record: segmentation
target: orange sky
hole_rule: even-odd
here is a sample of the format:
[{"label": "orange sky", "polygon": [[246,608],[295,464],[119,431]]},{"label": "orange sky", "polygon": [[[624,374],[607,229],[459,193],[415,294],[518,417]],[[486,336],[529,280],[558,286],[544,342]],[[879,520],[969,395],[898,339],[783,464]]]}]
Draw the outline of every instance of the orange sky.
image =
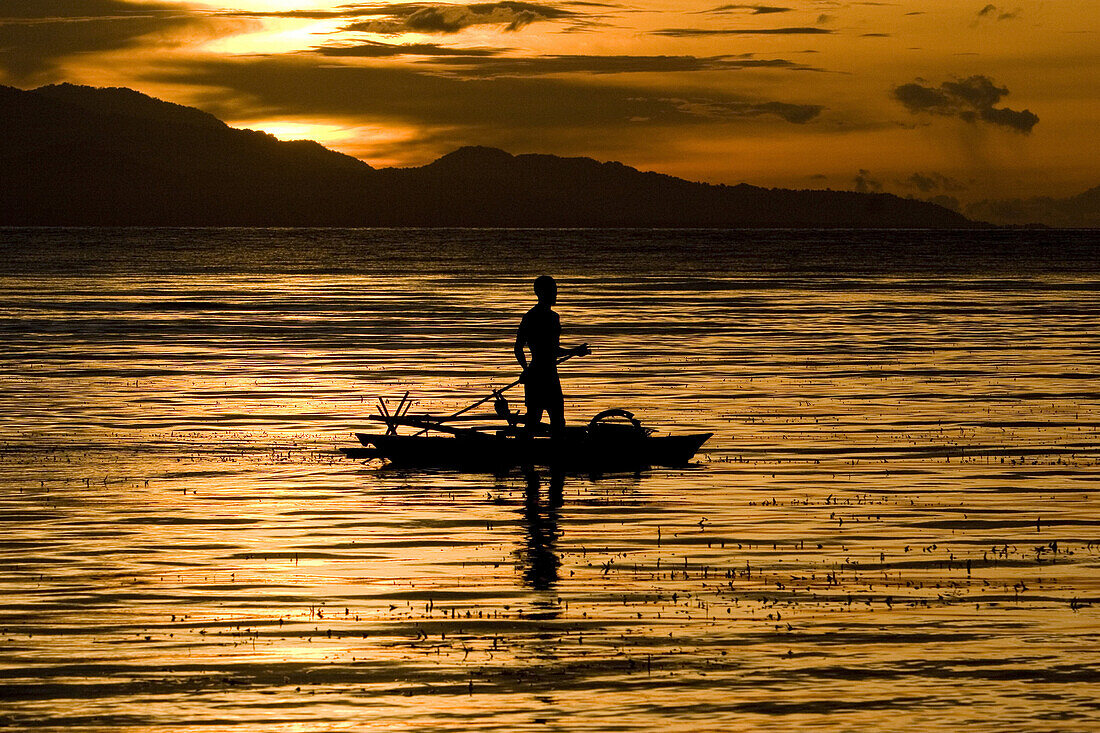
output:
[{"label": "orange sky", "polygon": [[498,146],[510,151],[584,155],[700,180],[773,186],[883,190],[922,197],[951,196],[964,202],[987,197],[1069,195],[1100,184],[1100,100],[1100,11],[1095,0],[1026,0],[1004,4],[942,0],[883,2],[810,1],[731,3],[716,0],[439,3],[327,3],[314,0],[214,0],[202,4],[167,0],[4,0],[0,8],[0,82],[26,88],[56,81],[130,87],[172,101],[198,106],[235,125],[263,129],[285,138],[310,138],[378,165],[420,165],[465,143]]}]

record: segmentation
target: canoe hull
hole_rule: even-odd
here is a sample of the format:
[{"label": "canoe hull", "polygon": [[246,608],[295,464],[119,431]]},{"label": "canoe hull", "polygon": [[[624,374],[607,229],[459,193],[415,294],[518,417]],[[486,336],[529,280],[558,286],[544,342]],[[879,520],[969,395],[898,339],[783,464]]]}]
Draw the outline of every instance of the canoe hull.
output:
[{"label": "canoe hull", "polygon": [[351,458],[381,458],[398,466],[495,470],[527,465],[560,467],[575,470],[634,470],[654,466],[682,466],[688,464],[712,433],[666,436],[614,435],[592,436],[582,431],[557,438],[477,434],[453,436],[411,436],[356,433],[364,448],[342,449]]}]

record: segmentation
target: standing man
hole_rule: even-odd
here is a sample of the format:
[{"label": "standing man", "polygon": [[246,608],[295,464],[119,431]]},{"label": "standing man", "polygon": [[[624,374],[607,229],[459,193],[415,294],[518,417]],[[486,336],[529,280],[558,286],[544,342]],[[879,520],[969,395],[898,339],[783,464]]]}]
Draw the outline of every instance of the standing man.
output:
[{"label": "standing man", "polygon": [[[531,432],[536,431],[544,410],[548,413],[552,435],[558,435],[564,427],[564,398],[557,370],[557,358],[567,355],[585,356],[590,353],[587,343],[571,349],[562,349],[559,343],[561,331],[560,318],[551,307],[556,303],[557,291],[556,281],[550,276],[542,275],[535,280],[533,287],[539,301],[523,318],[518,330],[514,348],[516,357],[523,369],[520,380],[525,386],[526,425]],[[531,353],[530,364],[523,348],[528,347]]]}]

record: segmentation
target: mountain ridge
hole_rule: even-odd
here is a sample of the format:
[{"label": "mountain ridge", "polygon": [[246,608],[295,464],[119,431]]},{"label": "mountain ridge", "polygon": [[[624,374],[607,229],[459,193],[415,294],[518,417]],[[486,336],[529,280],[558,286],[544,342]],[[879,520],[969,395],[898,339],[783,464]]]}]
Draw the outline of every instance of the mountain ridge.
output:
[{"label": "mountain ridge", "polygon": [[661,173],[640,171],[622,163],[530,153],[517,155],[484,146],[464,146],[422,167],[377,169],[360,160],[326,148],[313,141],[281,141],[266,133],[234,128],[202,110],[159,100],[127,88],[96,88],[61,83],[29,91],[0,86],[0,116],[8,128],[0,138],[0,225],[324,226],[749,227],[869,227],[957,228],[977,225],[961,215],[930,203],[881,194],[839,191],[768,189],[742,184],[733,186],[696,183]]},{"label": "mountain ridge", "polygon": [[155,121],[160,121],[214,128],[230,128],[227,124],[213,115],[194,108],[154,98],[125,87],[105,87],[99,88],[68,83],[41,86],[33,90],[35,94],[63,103],[84,108],[94,113],[118,115],[124,117],[140,117]]}]

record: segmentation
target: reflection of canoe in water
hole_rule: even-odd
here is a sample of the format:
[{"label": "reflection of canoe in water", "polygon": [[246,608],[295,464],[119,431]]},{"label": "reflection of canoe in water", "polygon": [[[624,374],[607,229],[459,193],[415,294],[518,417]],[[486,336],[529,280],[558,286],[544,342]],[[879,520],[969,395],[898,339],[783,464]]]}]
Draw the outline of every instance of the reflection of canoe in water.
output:
[{"label": "reflection of canoe in water", "polygon": [[532,436],[504,431],[488,433],[472,431],[443,436],[436,435],[356,434],[364,447],[341,449],[349,458],[381,458],[399,466],[489,469],[528,465],[549,466],[586,470],[624,470],[658,466],[682,466],[688,464],[712,433],[683,435],[653,436],[642,430],[570,428],[560,437]]}]

